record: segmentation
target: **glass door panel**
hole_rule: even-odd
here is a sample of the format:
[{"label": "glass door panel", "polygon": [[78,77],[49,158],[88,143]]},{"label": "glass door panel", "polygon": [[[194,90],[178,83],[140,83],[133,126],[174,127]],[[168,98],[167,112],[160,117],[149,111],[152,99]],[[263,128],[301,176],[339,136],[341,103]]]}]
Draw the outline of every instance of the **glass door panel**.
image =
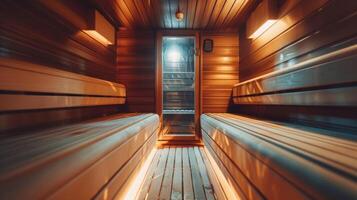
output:
[{"label": "glass door panel", "polygon": [[195,37],[164,37],[162,44],[162,64],[163,68],[162,72],[163,96],[163,115],[164,129],[163,134],[194,134],[195,130],[195,53]]}]

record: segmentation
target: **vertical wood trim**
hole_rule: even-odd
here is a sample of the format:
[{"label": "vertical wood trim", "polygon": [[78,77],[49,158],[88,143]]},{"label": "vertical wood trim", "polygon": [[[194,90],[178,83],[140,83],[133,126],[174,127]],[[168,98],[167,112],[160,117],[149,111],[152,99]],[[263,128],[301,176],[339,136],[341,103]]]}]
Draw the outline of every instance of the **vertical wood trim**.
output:
[{"label": "vertical wood trim", "polygon": [[156,112],[159,116],[160,118],[161,123],[162,121],[162,110],[163,106],[162,99],[162,43],[163,35],[161,31],[158,31],[156,35],[156,79],[155,77],[156,83]]},{"label": "vertical wood trim", "polygon": [[200,32],[197,31],[195,34],[195,53],[199,55],[195,55],[195,130],[196,136],[201,137],[200,130],[200,124],[201,106],[202,105],[201,98],[201,73],[202,73],[201,66],[201,62],[202,56],[201,51]]}]

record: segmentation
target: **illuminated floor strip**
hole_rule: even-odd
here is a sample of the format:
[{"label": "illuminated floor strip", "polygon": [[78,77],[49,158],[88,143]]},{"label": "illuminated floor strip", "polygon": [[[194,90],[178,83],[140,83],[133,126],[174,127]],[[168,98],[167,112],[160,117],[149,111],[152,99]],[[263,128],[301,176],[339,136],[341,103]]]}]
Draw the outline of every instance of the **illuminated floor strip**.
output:
[{"label": "illuminated floor strip", "polygon": [[128,190],[125,194],[123,199],[128,200],[132,200],[136,199],[136,195],[137,195],[145,178],[145,176],[155,155],[158,149],[154,148],[149,155],[147,159],[136,176],[134,180],[130,183],[130,186]]},{"label": "illuminated floor strip", "polygon": [[224,174],[212,156],[206,147],[204,147],[204,151],[214,171],[214,172],[218,179],[224,191],[227,198],[228,199],[233,199],[240,200],[241,198],[235,191],[233,188],[232,184],[226,179]]},{"label": "illuminated floor strip", "polygon": [[188,147],[178,146],[169,146],[163,148],[155,149],[150,155],[144,164],[134,181],[130,184],[130,188],[123,199],[133,200],[134,199],[143,200],[150,199],[210,199],[237,200],[241,199],[234,189],[232,185],[221,170],[207,149],[199,146],[192,146]]}]

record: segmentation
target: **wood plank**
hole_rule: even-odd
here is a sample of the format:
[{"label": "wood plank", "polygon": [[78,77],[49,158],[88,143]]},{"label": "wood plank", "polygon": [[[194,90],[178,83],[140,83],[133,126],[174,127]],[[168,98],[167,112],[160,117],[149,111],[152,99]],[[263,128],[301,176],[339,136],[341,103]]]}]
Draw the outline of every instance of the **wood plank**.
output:
[{"label": "wood plank", "polygon": [[203,186],[202,178],[200,174],[194,150],[191,146],[189,149],[188,147],[190,165],[191,169],[192,183],[193,183],[194,195],[195,199],[205,199],[205,192]]},{"label": "wood plank", "polygon": [[172,148],[169,148],[168,158],[165,170],[165,172],[163,180],[161,187],[160,195],[159,199],[166,200],[167,200],[171,198],[171,193],[173,181],[173,174],[174,170],[175,154],[176,148],[170,147]]},{"label": "wood plank", "polygon": [[[292,11],[285,16],[290,23],[286,24],[282,26],[283,19],[278,23],[277,27],[272,27],[271,33],[264,41],[260,41],[258,45],[253,46],[242,39],[247,44],[241,49],[242,69],[248,70],[249,69],[253,70],[255,74],[261,75],[261,70],[265,70],[269,69],[274,71],[274,66],[280,63],[285,62],[296,63],[295,60],[301,56],[325,47],[333,46],[335,42],[343,40],[349,40],[356,32],[356,27],[352,25],[355,20],[351,14],[354,12],[353,5],[347,5],[337,1],[330,1],[324,6],[320,1],[308,2],[303,1],[292,10]],[[253,77],[253,71],[242,71],[242,76],[246,80],[248,76]],[[273,63],[268,65],[263,63],[270,62],[281,55],[284,55],[284,59],[276,59]],[[307,7],[315,10],[314,11],[303,9]],[[311,6],[307,6],[303,4],[314,4]],[[330,34],[332,30],[336,34]],[[325,19],[329,19],[328,24]],[[353,4],[356,2],[348,2]],[[341,18],[345,20],[340,21]],[[272,34],[274,37],[270,38]]]},{"label": "wood plank", "polygon": [[[263,198],[256,190],[246,179],[243,175],[241,179],[236,174],[241,175],[239,172],[239,168],[235,167],[232,162],[222,152],[213,141],[212,141],[205,131],[203,134],[203,138],[205,145],[206,156],[207,158],[211,157],[212,161],[211,165],[216,165],[221,171],[220,183],[222,186],[225,196],[229,199],[250,199],[245,196],[249,196],[251,200],[252,199],[258,199],[262,200]],[[218,176],[220,172],[216,172]],[[241,181],[245,182],[242,185]],[[244,190],[248,188],[251,190]],[[249,195],[246,194],[249,193]]]},{"label": "wood plank", "polygon": [[217,0],[207,0],[206,4],[205,11],[203,14],[201,23],[200,24],[200,28],[202,29],[206,28],[209,22]]},{"label": "wood plank", "polygon": [[[175,14],[178,9],[179,1],[180,0],[169,0],[169,10],[167,11],[171,17],[171,28],[174,29],[178,29],[179,27],[179,23],[182,23],[180,22],[176,19],[176,15]],[[180,9],[182,9],[181,6]],[[182,12],[184,11],[182,10],[181,10]]]},{"label": "wood plank", "polygon": [[[276,130],[269,127],[270,123],[266,122],[256,130],[251,119],[242,117],[236,118],[237,125],[232,124],[233,121],[223,123],[225,119],[221,117],[218,121],[208,119],[207,124],[203,120],[203,126],[207,131],[213,143],[216,143],[219,147],[213,152],[223,151],[241,170],[250,180],[260,192],[266,197],[273,195],[302,196],[308,195],[323,198],[334,195],[347,198],[356,194],[351,181],[339,176],[341,171],[344,174],[353,174],[356,170],[355,166],[357,161],[353,156],[352,149],[342,154],[338,153],[338,149],[326,144],[321,146],[321,141],[317,142],[316,138],[304,137],[297,137],[298,130],[291,129],[288,131],[284,128],[280,131],[278,125]],[[270,170],[264,170],[261,165],[259,169],[265,171],[264,176],[268,184],[261,184],[263,180],[258,174],[252,175],[257,171],[250,168],[254,165],[247,163],[254,163],[258,168],[258,160],[262,161]],[[281,187],[285,187],[284,191],[290,190],[289,192],[283,193],[278,192],[276,193],[269,189],[274,186],[270,184],[282,184]],[[249,156],[240,155],[244,146],[247,155],[257,151],[250,148],[259,149],[259,153],[252,154],[257,160],[253,161]],[[272,174],[276,172],[277,168],[281,169],[282,166],[285,172],[276,176]],[[342,190],[335,190],[332,192],[328,192],[325,187],[338,188],[345,188]],[[320,137],[331,137],[334,141],[336,136],[327,136],[324,132],[319,132],[315,134],[324,134]],[[304,169],[296,176],[296,165],[300,165],[299,169]],[[315,176],[321,179],[327,179],[317,183],[313,181]],[[269,139],[272,135],[277,142],[273,142]],[[294,166],[282,164],[295,162]],[[332,183],[327,186],[323,184],[325,182]],[[247,140],[242,137],[253,137]],[[246,164],[250,166],[247,168],[242,166]],[[341,186],[331,186],[331,184],[337,184]],[[278,154],[285,154],[285,156],[278,156]],[[253,138],[261,141],[252,141]],[[252,125],[254,127],[248,128],[248,125]],[[244,145],[247,142],[252,145]],[[299,147],[299,150],[291,150]],[[267,158],[270,162],[264,162]],[[312,180],[311,184],[306,180]],[[263,134],[270,133],[269,136]],[[251,170],[247,174],[246,170]],[[265,154],[266,149],[269,153]],[[222,127],[225,127],[222,133]],[[267,127],[270,131],[265,130]],[[222,122],[222,126],[218,125]],[[273,145],[271,148],[267,146]],[[355,144],[351,146],[357,147]],[[274,151],[273,155],[271,151]]]},{"label": "wood plank", "polygon": [[196,8],[194,21],[192,27],[192,28],[197,29],[204,27],[202,26],[203,14],[208,11],[205,10],[206,6],[208,0],[198,0]]},{"label": "wood plank", "polygon": [[[132,123],[124,123],[131,120],[127,118],[112,118],[63,127],[56,129],[46,130],[38,138],[37,131],[28,134],[34,136],[34,140],[28,137],[15,141],[17,148],[16,155],[12,149],[1,150],[1,158],[0,163],[6,163],[6,165],[1,164],[1,176],[7,183],[0,186],[1,193],[12,199],[22,199],[26,196],[32,196],[38,198],[67,199],[70,197],[81,199],[86,199],[91,198],[95,195],[112,180],[107,177],[113,177],[127,162],[135,153],[139,159],[142,153],[136,153],[146,142],[150,141],[152,148],[156,138],[155,129],[158,130],[158,118],[153,115],[144,115],[131,117]],[[10,142],[4,136],[1,141],[7,143],[10,147],[14,138],[10,136]],[[79,193],[74,190],[84,185],[87,187],[86,191]],[[53,181],[43,184],[50,174]],[[16,192],[12,189],[16,184]],[[146,127],[139,129],[132,125],[140,127]],[[20,146],[20,143],[27,144]],[[4,143],[0,147],[5,147]],[[27,147],[31,147],[30,151]],[[59,130],[58,135],[56,130]]]},{"label": "wood plank", "polygon": [[[123,84],[127,86],[128,91],[130,91],[127,96],[129,101],[126,108],[128,112],[155,112],[155,97],[154,93],[148,93],[148,91],[154,92],[155,86],[155,46],[155,33],[151,31],[137,31],[119,30],[117,38],[118,38],[117,67],[118,73],[117,77]],[[151,1],[151,6],[156,6],[157,1]]]},{"label": "wood plank", "polygon": [[188,29],[192,29],[193,27],[194,22],[195,18],[196,8],[199,0],[189,0],[187,4],[187,10],[188,8],[187,17],[187,21],[186,28]]},{"label": "wood plank", "polygon": [[226,200],[227,198],[223,188],[224,188],[220,182],[219,178],[218,177],[211,164],[207,157],[206,152],[203,150],[205,149],[201,147],[200,146],[199,151],[202,156],[202,159],[206,167],[207,171],[207,173],[212,184],[216,198],[219,200]]},{"label": "wood plank", "polygon": [[[87,75],[106,80],[115,81],[115,70],[113,59],[114,53],[113,49],[100,43],[83,32],[89,22],[88,13],[91,9],[88,2],[81,3],[79,2],[51,2],[45,1],[20,3],[11,1],[6,1],[6,9],[2,9],[2,14],[7,17],[5,23],[1,23],[1,27],[3,39],[6,41],[3,45],[9,52],[3,57],[29,61],[50,67]],[[14,15],[18,10],[19,14]]]},{"label": "wood plank", "polygon": [[214,9],[213,8],[212,13],[210,17],[209,21],[206,27],[204,28],[209,29],[214,29],[214,25],[215,25],[220,13],[221,13],[222,10],[224,6],[227,1],[228,0],[218,0],[215,2]]},{"label": "wood plank", "polygon": [[[157,139],[158,129],[149,137],[145,143],[138,147],[135,148],[127,146],[135,146],[132,144],[128,144],[122,148],[130,151],[137,150],[135,153],[130,152],[130,159],[127,159],[127,161],[120,170],[115,173],[115,174],[104,188],[100,190],[100,192],[92,199],[99,200],[104,200],[117,198],[124,195],[122,190],[126,189],[122,187],[125,187],[129,180],[129,179],[133,178],[133,174],[134,174],[137,167],[141,165],[146,160],[147,156],[151,151],[154,147]],[[74,191],[72,191],[67,193],[69,199],[73,195]],[[103,167],[100,171],[109,170]],[[93,175],[89,175],[94,182]],[[83,182],[80,184],[83,185],[87,183]],[[112,166],[118,166],[117,164]],[[72,186],[71,186],[73,188],[77,188]],[[87,186],[87,191],[89,188]],[[125,153],[121,153],[121,155],[123,154]]]},{"label": "wood plank", "polygon": [[[96,6],[101,8],[112,18],[121,26],[130,29],[140,28],[142,30],[165,29],[193,29],[208,29],[207,24],[211,24],[208,28],[217,30],[226,29],[236,29],[243,22],[237,20],[231,23],[226,23],[226,21],[233,21],[227,19],[236,19],[247,14],[249,10],[245,8],[252,4],[251,1],[245,0],[174,0],[149,0],[141,1],[135,0],[133,4],[129,0],[113,1],[104,1],[94,0]],[[182,22],[176,22],[175,13],[179,4],[180,6],[180,10],[183,11],[185,18]],[[218,17],[220,22],[216,22]]]},{"label": "wood plank", "polygon": [[175,200],[179,200],[183,199],[183,189],[182,185],[183,181],[183,175],[182,158],[182,154],[183,148],[179,147],[176,147],[175,161],[174,172],[173,183],[172,188],[171,199]]},{"label": "wood plank", "polygon": [[232,7],[227,15],[226,19],[223,22],[220,27],[221,28],[228,27],[229,23],[230,25],[232,21],[233,18],[234,20],[235,15],[241,12],[242,6],[243,8],[244,2],[246,0],[235,0],[233,5],[232,6]]},{"label": "wood plank", "polygon": [[[187,5],[188,1],[182,0],[180,0],[178,1],[180,9],[183,13],[189,13],[188,12],[188,10]],[[180,22],[179,23],[179,27],[180,29],[187,28],[187,14],[186,15],[184,14],[184,19]]]},{"label": "wood plank", "polygon": [[124,104],[126,98],[104,97],[89,97],[67,96],[50,96],[28,95],[6,95],[0,94],[0,99],[1,97],[2,102],[0,106],[0,111],[4,112],[8,111],[31,110],[45,109],[62,108],[84,107],[89,106],[98,106],[120,104]]},{"label": "wood plank", "polygon": [[148,192],[147,199],[158,199],[160,194],[161,185],[163,180],[165,170],[168,157],[169,149],[167,148],[165,148],[161,150],[163,151],[158,165],[153,176],[153,180],[152,180],[150,188]]},{"label": "wood plank", "polygon": [[230,0],[232,1],[226,1],[223,7],[218,16],[214,26],[216,27],[220,27],[225,22],[226,18],[230,16],[231,13],[230,12],[235,2],[235,0]]},{"label": "wood plank", "polygon": [[162,151],[159,149],[158,149],[152,162],[149,167],[144,180],[140,187],[139,192],[136,199],[142,200],[140,199],[146,199],[152,182],[155,171],[156,170],[159,163],[162,155],[163,155],[163,151]]},{"label": "wood plank", "polygon": [[238,55],[239,41],[238,35],[230,33],[203,33],[202,40],[208,38],[213,40],[214,46],[214,51],[210,53],[202,53],[202,78],[201,83],[202,93],[201,97],[203,110],[205,112],[227,112],[231,102],[232,84],[239,83],[239,59]]},{"label": "wood plank", "polygon": [[74,73],[56,69],[41,65],[28,62],[11,59],[1,58],[0,61],[1,62],[0,69],[2,73],[0,75],[0,90],[27,92],[36,92],[57,93],[70,94],[91,95],[114,96],[125,96],[125,89],[124,85]]},{"label": "wood plank", "polygon": [[194,151],[196,158],[198,166],[199,171],[202,179],[204,189],[206,197],[207,200],[215,200],[213,186],[212,188],[211,182],[207,173],[207,169],[204,162],[203,161],[202,156],[200,152],[199,147],[195,146],[197,147],[194,147]]},{"label": "wood plank", "polygon": [[194,195],[193,186],[192,184],[191,169],[190,165],[188,148],[183,148],[182,157],[183,155],[183,187],[184,195],[183,195],[185,200],[193,200],[195,196]]}]

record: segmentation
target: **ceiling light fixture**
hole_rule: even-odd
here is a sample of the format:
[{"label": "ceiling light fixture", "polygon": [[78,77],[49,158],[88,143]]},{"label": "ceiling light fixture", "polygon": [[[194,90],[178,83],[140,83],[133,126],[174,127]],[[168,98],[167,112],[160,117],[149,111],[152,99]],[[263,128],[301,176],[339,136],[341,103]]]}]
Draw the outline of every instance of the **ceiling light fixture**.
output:
[{"label": "ceiling light fixture", "polygon": [[175,14],[176,18],[176,20],[180,22],[181,21],[182,21],[184,17],[184,13],[181,11],[179,5],[178,8]]}]

